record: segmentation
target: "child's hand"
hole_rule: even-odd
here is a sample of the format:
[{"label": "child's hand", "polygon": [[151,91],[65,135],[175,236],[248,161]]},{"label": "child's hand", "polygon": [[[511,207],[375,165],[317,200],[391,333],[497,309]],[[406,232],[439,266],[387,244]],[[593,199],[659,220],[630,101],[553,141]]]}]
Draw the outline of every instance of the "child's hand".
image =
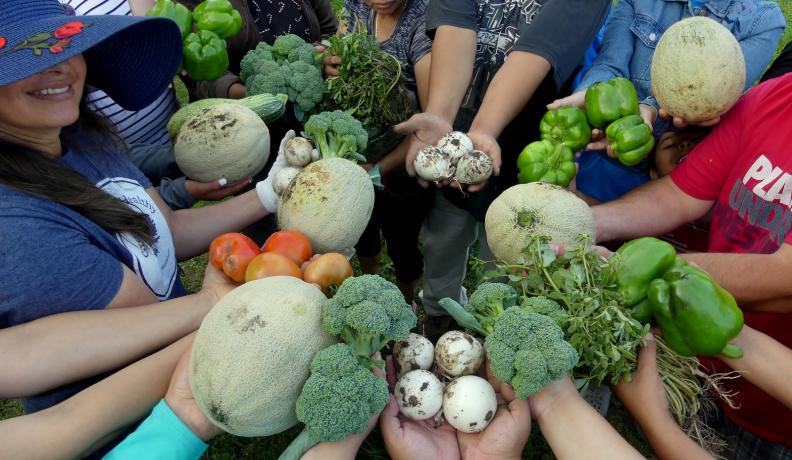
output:
[{"label": "child's hand", "polygon": [[585,100],[586,90],[582,90],[564,98],[558,99],[554,101],[546,106],[548,110],[554,110],[562,107],[571,106],[577,107],[585,110]]},{"label": "child's hand", "polygon": [[[680,117],[673,117],[673,124],[678,128],[682,128],[688,125],[694,125],[702,127],[709,127],[714,125],[720,122],[721,118],[720,117],[716,117],[712,119],[695,122],[690,122]],[[671,118],[671,115],[662,108],[660,108],[659,112],[659,116],[664,119]]]},{"label": "child's hand", "polygon": [[623,381],[612,387],[615,393],[630,413],[641,423],[651,420],[665,419],[670,416],[668,403],[657,368],[656,355],[656,342],[652,334],[647,334],[645,346],[640,350],[637,370],[633,375],[632,382]]}]

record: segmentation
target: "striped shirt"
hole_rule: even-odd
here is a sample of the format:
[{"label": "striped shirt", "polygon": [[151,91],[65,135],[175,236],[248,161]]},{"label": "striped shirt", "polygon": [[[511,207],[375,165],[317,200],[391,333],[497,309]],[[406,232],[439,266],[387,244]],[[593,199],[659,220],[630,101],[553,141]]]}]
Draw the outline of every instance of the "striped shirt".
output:
[{"label": "striped shirt", "polygon": [[[178,104],[174,90],[171,85],[151,105],[138,111],[129,111],[124,109],[101,90],[95,90],[86,96],[89,107],[98,113],[104,116],[114,124],[120,137],[128,144],[139,144],[162,145],[169,143],[167,123],[171,116],[178,108]],[[59,0],[65,4],[70,5],[75,11],[77,15],[131,15],[129,0]]]}]

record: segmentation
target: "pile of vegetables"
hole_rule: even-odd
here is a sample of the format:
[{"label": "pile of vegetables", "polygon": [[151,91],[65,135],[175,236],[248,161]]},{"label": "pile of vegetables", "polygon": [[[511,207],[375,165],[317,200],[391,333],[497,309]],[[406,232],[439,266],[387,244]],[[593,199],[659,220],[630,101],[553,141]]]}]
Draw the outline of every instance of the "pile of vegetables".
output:
[{"label": "pile of vegetables", "polygon": [[323,93],[322,65],[323,61],[322,55],[310,44],[297,35],[291,34],[277,37],[272,46],[263,42],[244,56],[241,62],[240,77],[245,85],[248,96],[265,93],[274,94],[287,94],[293,106],[295,116],[298,121],[302,121],[307,114],[313,112],[322,99]]},{"label": "pile of vegetables", "polygon": [[183,64],[192,80],[213,80],[219,77],[227,70],[229,63],[225,40],[238,34],[242,26],[242,19],[240,14],[228,0],[205,0],[196,6],[192,13],[183,5],[176,3],[172,0],[157,0],[155,5],[145,15],[163,17],[173,20],[180,29],[184,46],[183,57]]},{"label": "pile of vegetables", "polygon": [[352,266],[344,255],[337,253],[313,254],[311,244],[307,237],[296,231],[286,230],[273,233],[260,249],[247,235],[239,233],[226,233],[215,238],[209,246],[209,261],[215,267],[223,271],[229,278],[238,283],[247,283],[260,279],[275,276],[291,276],[319,286],[327,294],[353,274]]},{"label": "pile of vegetables", "polygon": [[493,171],[493,164],[491,159],[483,152],[474,149],[472,141],[463,132],[452,132],[443,136],[438,142],[436,146],[426,146],[419,151],[413,164],[417,175],[426,181],[435,182],[446,180],[450,180],[459,184],[476,184],[486,181],[491,175]]},{"label": "pile of vegetables", "polygon": [[366,34],[366,27],[358,27],[359,32],[335,35],[322,43],[327,47],[326,54],[338,56],[341,60],[338,77],[326,79],[324,89],[325,95],[321,105],[324,111],[341,110],[353,114],[367,129],[377,132],[385,130],[409,117],[412,111],[409,93],[406,87],[400,61],[382,49],[373,36]]},{"label": "pile of vegetables", "polygon": [[280,456],[281,460],[298,459],[316,443],[340,441],[365,430],[371,418],[383,410],[389,399],[388,383],[371,372],[375,368],[382,368],[385,362],[371,358],[391,341],[404,339],[415,325],[417,318],[397,287],[377,275],[364,275],[347,279],[331,299],[324,303],[322,315],[324,330],[340,339],[344,342],[317,352],[311,364],[311,374],[305,383],[296,402],[296,417],[305,424],[305,429]]},{"label": "pile of vegetables", "polygon": [[[731,351],[726,342],[739,331],[732,307],[712,279],[693,267],[683,266],[676,260],[679,267],[653,271],[650,264],[657,258],[642,248],[643,256],[636,256],[639,246],[627,246],[624,256],[617,254],[612,261],[606,261],[591,245],[589,236],[581,235],[576,243],[567,245],[563,255],[556,255],[547,236],[536,235],[529,238],[515,263],[498,263],[497,268],[484,274],[484,280],[505,280],[519,295],[518,306],[510,308],[499,317],[525,310],[551,318],[562,329],[564,339],[576,352],[578,359],[571,371],[582,393],[591,385],[629,380],[637,365],[637,353],[650,326],[649,322],[640,321],[633,316],[634,309],[626,306],[627,301],[641,303],[647,296],[652,303],[652,312],[663,332],[663,337],[658,337],[658,365],[671,412],[679,424],[708,450],[717,450],[721,441],[702,421],[700,411],[705,393],[710,390],[724,397],[717,384],[724,375],[709,376],[700,371],[697,359],[682,347],[706,354]],[[459,321],[474,319],[481,324],[487,324],[477,317],[473,307],[460,307],[447,299],[440,304]],[[523,357],[524,362],[534,362],[538,357]],[[713,325],[722,325],[720,332],[712,332]],[[484,333],[486,329],[476,329],[475,321],[471,329]]]}]

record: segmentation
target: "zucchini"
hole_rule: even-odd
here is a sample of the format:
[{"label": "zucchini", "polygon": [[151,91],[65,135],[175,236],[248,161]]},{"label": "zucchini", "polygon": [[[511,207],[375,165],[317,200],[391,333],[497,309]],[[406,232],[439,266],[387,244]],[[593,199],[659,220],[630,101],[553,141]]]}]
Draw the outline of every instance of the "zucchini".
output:
[{"label": "zucchini", "polygon": [[177,111],[171,118],[168,123],[168,133],[173,140],[177,135],[181,127],[190,117],[207,108],[220,104],[227,103],[240,105],[250,109],[254,112],[266,123],[274,121],[281,117],[284,113],[288,96],[284,94],[270,95],[272,94],[259,94],[240,99],[211,98],[201,100],[188,104]]}]

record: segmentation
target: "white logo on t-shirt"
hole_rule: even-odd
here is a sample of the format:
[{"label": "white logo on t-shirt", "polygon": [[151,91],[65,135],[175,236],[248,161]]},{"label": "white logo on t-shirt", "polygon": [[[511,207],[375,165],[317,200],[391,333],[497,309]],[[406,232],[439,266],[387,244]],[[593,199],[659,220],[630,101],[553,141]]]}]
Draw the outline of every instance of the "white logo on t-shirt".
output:
[{"label": "white logo on t-shirt", "polygon": [[134,271],[156,296],[162,300],[169,297],[177,276],[177,266],[173,241],[169,228],[164,216],[142,186],[136,180],[120,177],[105,179],[96,184],[98,188],[126,203],[129,207],[144,215],[154,231],[154,244],[149,246],[138,240],[128,233],[115,234],[118,241],[130,251],[134,266]]}]

